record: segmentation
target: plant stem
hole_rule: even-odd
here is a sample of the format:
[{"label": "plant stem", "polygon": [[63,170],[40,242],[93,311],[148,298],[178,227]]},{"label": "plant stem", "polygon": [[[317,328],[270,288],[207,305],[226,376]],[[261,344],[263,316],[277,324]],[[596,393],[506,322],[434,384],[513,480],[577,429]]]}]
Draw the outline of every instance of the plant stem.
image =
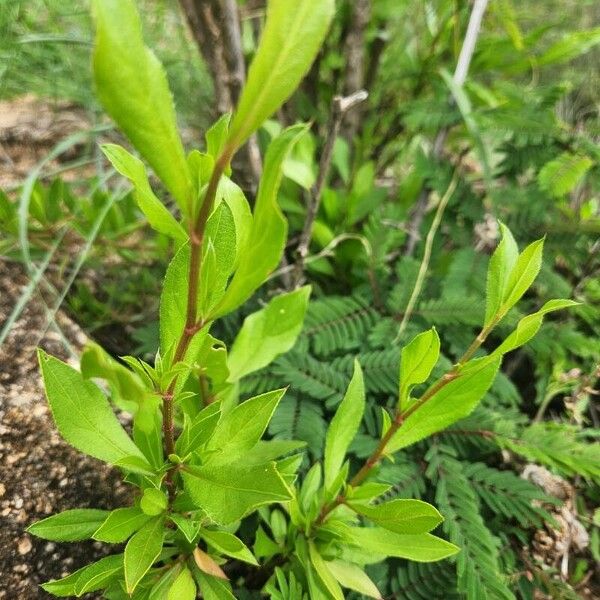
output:
[{"label": "plant stem", "polygon": [[[398,411],[389,429],[382,438],[373,452],[360,469],[349,482],[349,487],[356,487],[364,481],[383,457],[387,446],[409,416],[415,412],[450,382],[460,377],[460,370],[472,357],[477,350],[485,341],[502,316],[498,315],[486,326],[482,330],[451,370],[446,373],[423,394],[420,399],[413,403],[409,408],[402,412]],[[317,526],[323,523],[326,517],[336,508],[345,502],[345,496],[340,494],[336,499],[323,507],[315,523]]]},{"label": "plant stem", "polygon": [[[177,345],[173,361],[174,365],[183,360],[193,338],[206,323],[202,318],[198,321],[198,296],[199,280],[202,263],[202,250],[207,221],[212,211],[221,177],[234,152],[233,148],[227,147],[216,162],[196,221],[191,221],[190,232],[190,242],[191,248],[190,255],[186,318],[183,330]],[[162,394],[163,432],[166,456],[175,453],[174,420],[174,397],[178,376],[177,374],[171,382],[166,392]],[[175,466],[167,472],[165,481],[169,489],[169,496],[172,501],[174,494],[172,483]]]}]

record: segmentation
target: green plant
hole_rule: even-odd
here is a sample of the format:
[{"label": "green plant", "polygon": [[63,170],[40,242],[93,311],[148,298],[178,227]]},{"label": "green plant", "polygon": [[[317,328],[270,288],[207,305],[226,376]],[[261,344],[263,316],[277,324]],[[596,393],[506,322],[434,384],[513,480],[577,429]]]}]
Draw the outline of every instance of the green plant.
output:
[{"label": "green plant", "polygon": [[[279,264],[287,234],[286,222],[276,203],[286,157],[307,128],[294,125],[271,141],[253,213],[239,188],[229,178],[231,160],[238,149],[291,94],[317,52],[333,10],[333,2],[303,0],[292,6],[282,0],[271,0],[265,31],[234,118],[222,117],[206,134],[207,151],[185,154],[175,127],[174,110],[161,66],[143,43],[132,2],[98,0],[95,4],[98,33],[95,54],[95,77],[101,102],[171,193],[183,217],[179,220],[155,197],[142,162],[119,146],[107,145],[103,150],[116,169],[133,182],[137,202],[154,229],[173,239],[177,250],[165,277],[160,310],[160,350],[153,365],[128,356],[118,363],[98,347],[87,348],[79,373],[40,351],[40,362],[52,411],[61,434],[76,448],[122,469],[128,482],[137,487],[134,505],[110,512],[74,509],[32,525],[30,532],[48,539],[64,541],[89,538],[126,545],[123,554],[112,555],[61,580],[45,584],[46,591],[66,597],[103,589],[107,598],[194,598],[199,587],[204,598],[232,598],[226,558],[255,565],[257,558],[270,559],[259,573],[259,582],[273,598],[343,598],[341,586],[376,598],[381,594],[362,567],[390,556],[429,563],[455,554],[458,547],[430,533],[443,519],[429,503],[414,499],[380,499],[402,484],[402,470],[411,468],[398,451],[433,442],[443,430],[471,414],[493,383],[503,355],[524,345],[538,332],[545,314],[574,304],[567,300],[549,301],[540,311],[524,317],[489,356],[474,356],[529,288],[541,268],[542,240],[520,252],[507,227],[488,270],[487,307],[482,330],[453,367],[440,357],[440,340],[435,328],[421,333],[402,349],[399,383],[396,350],[364,357],[366,376],[357,362],[347,391],[341,373],[329,373],[319,392],[344,395],[328,430],[312,432],[317,445],[324,446],[324,461],[313,466],[297,489],[293,488],[302,457],[294,435],[278,440],[295,421],[270,418],[284,407],[283,390],[267,391],[239,404],[239,395],[249,378],[292,347],[299,336],[308,302],[309,287],[280,295],[245,320],[230,349],[209,333],[213,323],[242,306]],[[510,597],[501,579],[496,580],[497,544],[480,519],[470,519],[467,534],[456,533],[457,518],[444,523],[445,532],[461,545],[468,536],[482,539],[480,562],[459,554],[459,581],[465,589],[495,589],[501,597]],[[458,508],[478,515],[478,497],[456,485],[463,473],[459,460],[434,446],[428,454],[430,481],[438,483],[436,500],[451,517]],[[131,438],[118,421],[103,393],[89,379],[94,376],[107,380],[115,406],[134,414]],[[375,385],[395,396],[391,412],[366,407],[365,388]],[[257,529],[253,556],[239,531],[240,520],[257,510],[264,524]],[[320,349],[357,347],[359,341],[344,325],[332,341],[324,338]],[[364,323],[372,322],[373,309],[346,298],[333,311],[355,310]],[[364,464],[350,477],[349,448],[360,444]],[[513,499],[512,512],[534,518],[541,513]],[[294,366],[334,370],[306,354]],[[311,410],[309,401],[295,399],[299,417]],[[395,475],[382,477],[390,457],[397,459]],[[375,441],[355,436],[363,425],[370,427]],[[497,491],[519,486],[505,479],[494,481]],[[528,447],[492,432],[508,448]],[[434,568],[409,572],[410,578],[435,573]],[[457,474],[451,485],[438,484],[448,472]],[[351,370],[353,364],[344,357],[333,366]],[[421,393],[415,393],[435,372],[436,381]],[[368,367],[386,374],[369,381]],[[373,172],[365,174],[369,194],[373,187]],[[312,411],[312,423],[321,423],[318,411]],[[539,499],[525,483],[519,489]],[[274,440],[261,439],[269,426]],[[483,468],[475,473],[464,469],[475,482]],[[483,559],[491,569],[477,570]]]},{"label": "green plant", "polygon": [[[264,366],[292,346],[300,331],[310,291],[309,286],[275,297],[263,308],[246,319],[228,354],[223,344],[208,333],[213,322],[241,305],[264,281],[279,262],[286,238],[286,222],[276,204],[284,158],[306,128],[298,125],[283,132],[269,147],[253,212],[240,189],[229,179],[229,164],[236,151],[291,94],[315,57],[333,14],[333,2],[303,0],[290,8],[280,1],[270,3],[265,31],[235,116],[222,118],[207,132],[207,153],[195,151],[186,156],[177,131],[173,105],[163,68],[143,42],[139,19],[133,1],[104,0],[93,3],[97,30],[94,54],[94,76],[100,101],[173,196],[182,215],[179,222],[153,194],[143,162],[119,146],[105,145],[103,150],[116,169],[133,182],[137,203],[155,229],[173,239],[177,249],[166,275],[161,297],[160,350],[153,365],[124,356],[125,367],[98,348],[90,348],[82,360],[82,374],[40,350],[39,360],[53,417],[62,437],[77,449],[123,470],[126,481],[137,488],[134,505],[109,512],[76,508],[36,523],[28,531],[45,539],[67,541],[91,538],[111,543],[127,542],[123,553],[109,556],[62,579],[44,584],[44,590],[59,596],[79,596],[102,589],[108,598],[149,597],[194,598],[197,585],[205,598],[231,596],[221,564],[227,556],[252,564],[257,562],[245,544],[233,534],[235,523],[261,505],[291,499],[290,484],[298,464],[298,442],[261,441],[262,435],[285,390],[266,393],[238,405],[237,383],[242,376]],[[110,382],[114,402],[134,414],[131,435],[121,425],[102,390],[85,378],[99,376]]]}]

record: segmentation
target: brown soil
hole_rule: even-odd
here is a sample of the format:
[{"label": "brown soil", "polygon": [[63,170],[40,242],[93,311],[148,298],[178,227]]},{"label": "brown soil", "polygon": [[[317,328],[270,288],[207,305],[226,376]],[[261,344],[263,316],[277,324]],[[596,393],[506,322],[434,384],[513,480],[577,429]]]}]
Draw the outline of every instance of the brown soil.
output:
[{"label": "brown soil", "polygon": [[[0,599],[25,600],[51,597],[38,587],[39,583],[63,576],[76,569],[105,555],[110,548],[91,542],[56,544],[29,536],[24,530],[30,524],[51,514],[72,508],[91,507],[110,509],[127,503],[127,493],[117,474],[106,466],[73,450],[59,438],[48,412],[40,381],[34,347],[38,345],[64,360],[69,358],[62,336],[77,350],[85,341],[85,337],[75,324],[62,315],[56,318],[62,334],[55,328],[39,338],[46,329],[46,318],[42,300],[38,297],[31,300],[0,350]],[[27,280],[19,267],[5,263],[0,258],[0,329],[13,308]]]}]

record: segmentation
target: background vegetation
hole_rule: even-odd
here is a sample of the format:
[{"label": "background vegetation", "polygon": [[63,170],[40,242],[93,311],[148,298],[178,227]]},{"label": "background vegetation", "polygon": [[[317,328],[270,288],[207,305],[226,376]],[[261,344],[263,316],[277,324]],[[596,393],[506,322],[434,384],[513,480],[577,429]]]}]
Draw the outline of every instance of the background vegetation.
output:
[{"label": "background vegetation", "polygon": [[[422,566],[397,560],[373,567],[370,575],[389,598],[598,598],[600,469],[598,391],[600,375],[600,108],[599,83],[600,7],[594,2],[491,0],[464,88],[451,83],[471,12],[471,4],[452,0],[424,2],[373,0],[369,17],[355,42],[357,2],[339,2],[336,22],[319,59],[300,90],[275,120],[260,131],[256,142],[261,150],[282,125],[310,119],[313,128],[288,161],[280,202],[291,224],[287,261],[271,280],[271,292],[292,286],[296,277],[306,278],[315,289],[303,333],[290,353],[240,383],[245,395],[290,385],[268,431],[274,438],[299,439],[309,444],[305,468],[322,455],[325,429],[344,393],[357,356],[365,373],[370,415],[351,451],[358,460],[371,454],[380,430],[381,411],[395,396],[400,347],[418,332],[435,325],[440,333],[445,368],[462,354],[483,320],[487,258],[498,241],[498,218],[508,225],[521,245],[546,235],[545,262],[533,291],[499,328],[498,335],[508,335],[520,317],[554,297],[574,298],[580,307],[547,320],[534,342],[510,355],[500,376],[476,413],[450,430],[416,446],[380,470],[393,486],[388,497],[422,498],[434,503],[446,517],[443,534],[463,549],[456,560]],[[147,227],[124,183],[99,156],[97,141],[118,138],[94,99],[89,65],[92,34],[88,6],[73,0],[0,0],[0,100],[18,102],[26,93],[82,115],[83,127],[52,139],[29,173],[0,192],[1,259],[22,265],[33,282],[0,330],[0,344],[29,298],[43,291],[51,320],[60,306],[112,355],[151,355],[157,346],[156,320],[160,280],[172,252],[168,242]],[[214,111],[214,82],[180,11],[171,1],[139,0],[147,41],[165,64],[187,142],[197,146]],[[307,257],[301,260],[297,253],[331,121],[334,95],[354,92],[366,88],[370,98],[342,121],[324,186]],[[251,59],[260,25],[261,3],[242,3],[244,57]],[[411,302],[430,229],[437,214],[441,217],[421,291]],[[218,336],[228,342],[242,320],[269,296],[254,299],[225,322]],[[351,81],[348,64],[356,47],[364,72],[360,81]],[[582,526],[587,543],[576,541],[567,514]],[[547,481],[540,487],[539,472],[566,485],[560,494]],[[252,597],[252,592],[236,590],[236,597]]]}]

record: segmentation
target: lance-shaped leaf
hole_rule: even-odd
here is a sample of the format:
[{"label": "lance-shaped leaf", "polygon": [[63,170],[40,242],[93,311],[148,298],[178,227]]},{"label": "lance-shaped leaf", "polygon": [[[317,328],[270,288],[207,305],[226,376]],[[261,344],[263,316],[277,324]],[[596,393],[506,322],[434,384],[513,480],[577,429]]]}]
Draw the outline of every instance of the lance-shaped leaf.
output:
[{"label": "lance-shaped leaf", "polygon": [[507,311],[517,303],[534,282],[541,268],[543,251],[544,239],[540,239],[527,246],[519,256],[507,284],[505,299],[503,303],[503,312]]},{"label": "lance-shaped leaf", "polygon": [[306,131],[306,126],[298,125],[286,130],[270,144],[265,158],[264,171],[260,184],[255,206],[252,227],[235,273],[224,297],[212,313],[212,318],[217,318],[232,311],[248,299],[251,295],[267,278],[278,265],[282,256],[287,236],[287,222],[277,202],[277,197],[283,173],[282,166],[291,149],[297,141]]},{"label": "lance-shaped leaf", "polygon": [[365,390],[362,370],[359,363],[355,360],[354,367],[354,373],[345,395],[336,412],[327,431],[325,447],[324,462],[325,488],[329,489],[337,477],[345,458],[346,453],[359,428],[365,410]]},{"label": "lance-shaped leaf", "polygon": [[333,574],[329,569],[328,564],[321,556],[313,541],[309,541],[309,553],[310,561],[321,584],[327,591],[329,597],[335,600],[344,600],[344,596],[339,584]]},{"label": "lance-shaped leaf", "polygon": [[287,0],[269,0],[267,7],[267,18],[258,49],[250,67],[247,80],[229,131],[228,145],[233,148],[241,146],[293,93],[312,64],[329,28],[335,9],[335,0],[300,0],[291,3]]},{"label": "lance-shaped leaf", "polygon": [[346,530],[347,535],[362,551],[371,552],[382,557],[393,557],[402,558],[418,562],[433,562],[447,558],[455,554],[459,551],[458,547],[442,539],[427,533],[414,535],[408,534],[399,534],[379,527],[369,528],[363,528],[353,527]]},{"label": "lance-shaped leaf", "polygon": [[247,375],[268,365],[278,356],[285,353],[293,347],[302,329],[311,290],[311,286],[306,286],[292,292],[280,295],[271,300],[264,308],[248,316],[245,320],[230,350],[228,362],[230,382],[238,381]]},{"label": "lance-shaped leaf", "polygon": [[119,173],[130,180],[134,186],[136,200],[140,209],[144,214],[153,228],[157,231],[175,239],[179,243],[184,243],[188,238],[186,231],[154,193],[150,185],[144,164],[121,146],[113,144],[106,144],[101,147],[105,155]]},{"label": "lance-shaped leaf", "polygon": [[62,542],[83,540],[91,538],[100,525],[103,523],[109,514],[108,511],[92,509],[72,509],[52,516],[37,522],[28,527],[27,531],[32,534],[43,539]]},{"label": "lance-shaped leaf", "polygon": [[329,570],[342,587],[355,591],[370,598],[381,599],[382,597],[377,587],[365,572],[357,565],[337,560],[326,562]]},{"label": "lance-shaped leaf", "polygon": [[402,349],[400,367],[399,405],[403,406],[408,399],[411,391],[413,387],[426,381],[429,377],[433,369],[439,358],[440,348],[440,340],[436,330],[433,328],[429,330],[418,335],[408,344]]},{"label": "lance-shaped leaf", "polygon": [[485,323],[487,325],[498,313],[505,299],[509,280],[518,258],[519,254],[517,244],[509,229],[501,222],[499,223],[502,234],[502,238],[490,260],[487,276],[486,304]]},{"label": "lance-shaped leaf", "polygon": [[423,501],[410,499],[398,499],[378,505],[366,505],[359,502],[355,503],[350,501],[349,506],[358,513],[366,517],[375,523],[388,530],[404,534],[411,534],[428,533],[443,521],[442,515],[431,505]]},{"label": "lance-shaped leaf", "polygon": [[281,476],[277,471],[274,462],[263,465],[246,467],[242,464],[222,464],[215,466],[189,467],[182,473],[186,490],[196,505],[207,513],[209,518],[219,524],[228,524],[240,519],[262,505],[277,502],[285,502],[291,499],[290,490]]},{"label": "lance-shaped leaf", "polygon": [[544,316],[548,313],[578,305],[578,303],[571,300],[556,299],[548,301],[538,312],[526,316],[520,320],[516,328],[493,353],[501,355],[516,349],[522,346],[531,340],[538,332],[543,322]]},{"label": "lance-shaped leaf", "polygon": [[96,25],[96,36],[94,52],[94,77],[99,99],[106,111],[116,122],[140,153],[149,163],[183,210],[187,210],[190,202],[191,180],[182,144],[177,129],[174,105],[164,69],[152,51],[144,45],[140,20],[133,0],[94,0],[93,6]]},{"label": "lance-shaped leaf", "polygon": [[104,588],[121,574],[123,570],[123,554],[118,554],[105,557],[97,562],[86,566],[66,577],[60,580],[51,581],[46,583],[41,586],[46,592],[58,597],[67,597],[80,596],[86,593],[97,591]]},{"label": "lance-shaped leaf", "polygon": [[77,449],[84,453],[109,463],[114,463],[132,456],[137,458],[147,466],[148,470],[153,471],[144,456],[124,430],[103,394],[95,384],[85,380],[79,372],[57,359],[39,349],[38,356],[48,400],[56,426],[64,439]]},{"label": "lance-shaped leaf", "polygon": [[249,549],[241,540],[229,532],[204,529],[201,532],[201,537],[211,546],[223,554],[253,565],[258,566],[258,562]]},{"label": "lance-shaped leaf", "polygon": [[176,578],[169,590],[167,596],[167,600],[195,600],[197,596],[196,593],[197,591],[196,584],[190,571],[185,565]]},{"label": "lance-shaped leaf", "polygon": [[392,453],[446,428],[457,421],[469,415],[481,400],[491,385],[500,366],[500,357],[485,357],[468,363],[457,378],[446,384],[436,393],[406,418],[400,428],[392,438],[386,447],[386,453]]},{"label": "lance-shaped leaf", "polygon": [[285,391],[281,389],[265,393],[242,403],[222,418],[215,428],[213,434],[201,453],[207,464],[219,464],[225,462],[230,462],[233,457],[241,456],[258,443],[267,427]]},{"label": "lance-shaped leaf", "polygon": [[194,573],[199,584],[203,600],[236,600],[227,581],[226,581],[221,578],[209,575],[197,569]]},{"label": "lance-shaped leaf", "polygon": [[125,541],[152,518],[147,515],[140,509],[136,507],[129,507],[117,509],[111,512],[93,534],[94,540],[103,541],[109,543],[121,543]]},{"label": "lance-shaped leaf", "polygon": [[164,533],[164,517],[155,517],[147,523],[139,530],[135,534],[129,541],[126,546],[124,554],[124,567],[125,581],[127,593],[131,595],[135,590],[139,582],[149,570],[157,559],[163,547]]}]

